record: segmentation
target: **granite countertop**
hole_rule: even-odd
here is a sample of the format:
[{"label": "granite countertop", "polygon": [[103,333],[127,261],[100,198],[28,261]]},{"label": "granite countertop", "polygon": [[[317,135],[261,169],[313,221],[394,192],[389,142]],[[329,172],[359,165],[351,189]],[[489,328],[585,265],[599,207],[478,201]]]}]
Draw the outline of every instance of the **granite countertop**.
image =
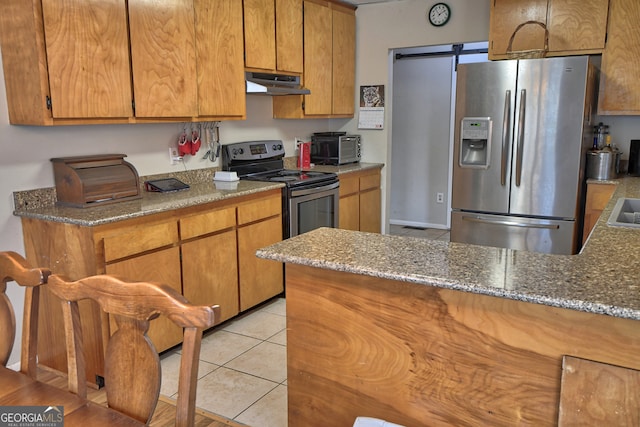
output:
[{"label": "granite countertop", "polygon": [[[175,177],[190,185],[190,189],[183,191],[164,193],[147,192],[141,187],[141,199],[118,202],[83,208],[56,206],[56,188],[47,188],[14,192],[14,215],[27,218],[66,223],[84,226],[95,226],[168,211],[247,195],[284,187],[284,184],[241,180],[236,182],[222,182],[213,180],[214,173],[219,168],[207,168],[190,171],[140,177],[141,184],[146,180]],[[371,163],[359,163],[339,166],[317,166],[312,169],[340,174],[375,168],[381,168],[383,164]],[[284,159],[286,168],[295,169],[296,157]]]},{"label": "granite countertop", "polygon": [[157,193],[141,190],[142,198],[134,200],[118,202],[83,208],[55,206],[56,196],[55,188],[49,188],[18,192],[14,192],[14,200],[15,204],[14,215],[22,217],[87,226],[95,226],[173,210],[252,194],[284,187],[283,183],[272,183],[242,180],[234,182],[213,181],[214,169],[203,169],[194,171],[140,178],[141,183],[147,179],[157,179],[169,177],[175,177],[190,185],[188,190],[164,193]]},{"label": "granite countertop", "polygon": [[258,250],[257,256],[261,258],[383,278],[464,291],[631,319],[640,320],[640,229],[607,226],[606,222],[618,197],[640,197],[640,178],[624,178],[616,181],[617,188],[580,254],[574,255],[550,255],[531,252],[397,236],[384,235],[325,228],[315,230]]}]

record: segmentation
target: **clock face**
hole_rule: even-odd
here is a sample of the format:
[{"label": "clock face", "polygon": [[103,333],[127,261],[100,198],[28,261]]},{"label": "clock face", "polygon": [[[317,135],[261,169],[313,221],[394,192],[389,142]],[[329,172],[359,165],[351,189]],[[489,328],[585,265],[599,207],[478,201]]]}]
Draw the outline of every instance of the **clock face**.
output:
[{"label": "clock face", "polygon": [[450,17],[450,9],[448,5],[444,3],[435,3],[431,8],[428,15],[430,23],[435,26],[441,26],[445,25],[448,21]]}]

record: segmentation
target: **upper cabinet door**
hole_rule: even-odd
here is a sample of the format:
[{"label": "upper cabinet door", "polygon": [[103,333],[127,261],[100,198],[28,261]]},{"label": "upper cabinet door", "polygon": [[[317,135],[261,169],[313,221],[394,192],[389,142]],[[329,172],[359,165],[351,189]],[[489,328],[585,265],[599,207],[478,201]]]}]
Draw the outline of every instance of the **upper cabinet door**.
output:
[{"label": "upper cabinet door", "polygon": [[245,63],[246,67],[273,70],[276,68],[276,47],[275,38],[276,28],[274,0],[244,0],[244,26],[245,48]]},{"label": "upper cabinet door", "polygon": [[[510,38],[520,24],[529,21],[535,21],[546,23],[547,9],[547,0],[492,0],[491,5],[489,42],[489,55],[506,55]],[[518,51],[543,48],[544,42],[544,31],[539,25],[528,25],[521,28],[514,39],[513,50]]]},{"label": "upper cabinet door", "polygon": [[348,115],[353,116],[354,112],[355,88],[355,14],[353,10],[347,10],[333,9],[333,48],[332,111],[332,115]]},{"label": "upper cabinet door", "polygon": [[327,6],[321,5],[307,0],[304,4],[304,84],[312,92],[305,96],[305,115],[326,115],[331,114],[332,108],[332,10]]},{"label": "upper cabinet door", "polygon": [[124,0],[42,0],[45,41],[53,118],[124,118],[132,116],[132,97],[130,76],[126,5]]},{"label": "upper cabinet door", "polygon": [[243,47],[242,4],[237,0],[194,0],[196,19],[197,49],[198,100],[199,116],[203,117],[212,116],[218,118],[228,117],[241,118],[246,116],[245,87]]},{"label": "upper cabinet door", "polygon": [[606,35],[609,0],[549,0],[549,5],[547,25],[549,32],[549,50],[554,52],[591,50],[604,48]]},{"label": "upper cabinet door", "polygon": [[600,91],[598,99],[598,114],[629,115],[640,115],[640,2],[636,0],[611,0],[609,19],[609,31],[605,50],[602,57],[600,80]]},{"label": "upper cabinet door", "polygon": [[243,0],[244,10],[245,64],[247,68],[251,68],[301,73],[303,69],[303,59],[302,0]]},{"label": "upper cabinet door", "polygon": [[191,117],[197,115],[197,87],[195,41],[195,25],[193,0],[128,0],[133,80],[136,117]]},{"label": "upper cabinet door", "polygon": [[303,73],[303,5],[302,0],[276,0],[276,66],[278,70],[299,73]]}]

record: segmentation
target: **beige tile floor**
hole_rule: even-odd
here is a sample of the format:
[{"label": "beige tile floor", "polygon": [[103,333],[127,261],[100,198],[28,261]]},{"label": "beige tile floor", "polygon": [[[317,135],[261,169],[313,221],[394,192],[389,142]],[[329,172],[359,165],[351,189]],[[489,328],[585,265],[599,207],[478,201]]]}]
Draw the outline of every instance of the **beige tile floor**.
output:
[{"label": "beige tile floor", "polygon": [[[203,339],[200,357],[199,374],[196,404],[197,407],[246,425],[256,427],[287,427],[286,316],[285,298],[276,298],[243,315],[224,323],[206,334]],[[163,373],[161,394],[172,397],[177,393],[177,382],[179,366],[179,348],[161,356]]]},{"label": "beige tile floor", "polygon": [[[198,387],[196,404],[200,408],[243,424],[254,427],[287,427],[286,316],[285,298],[276,298],[249,312],[222,324],[206,334],[203,339],[200,358]],[[162,354],[162,395],[176,397],[180,348]],[[444,240],[449,240],[449,231],[438,229],[421,229],[392,225],[389,234]]]}]

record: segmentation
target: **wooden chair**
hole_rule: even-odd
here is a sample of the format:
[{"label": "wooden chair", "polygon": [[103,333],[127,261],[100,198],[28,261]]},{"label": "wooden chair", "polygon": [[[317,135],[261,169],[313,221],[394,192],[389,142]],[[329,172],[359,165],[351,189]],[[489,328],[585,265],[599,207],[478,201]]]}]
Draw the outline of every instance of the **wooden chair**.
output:
[{"label": "wooden chair", "polygon": [[16,329],[15,313],[12,305],[6,294],[7,282],[14,281],[25,288],[21,358],[20,371],[35,379],[37,375],[36,369],[38,312],[40,285],[46,282],[50,273],[49,269],[30,268],[22,256],[14,252],[6,251],[0,253],[0,332],[0,363],[5,367],[12,351],[15,339]]},{"label": "wooden chair", "polygon": [[175,422],[177,426],[192,426],[194,422],[197,377],[202,331],[214,325],[215,321],[219,316],[219,306],[196,306],[189,304],[184,297],[168,286],[162,284],[143,282],[128,282],[111,275],[98,275],[71,282],[59,275],[52,275],[47,282],[48,289],[63,301],[63,311],[68,359],[69,390],[86,398],[85,364],[82,348],[82,337],[81,322],[78,305],[78,300],[91,299],[98,303],[104,311],[115,318],[118,330],[112,332],[107,345],[105,359],[105,386],[108,406],[144,423],[149,423],[159,397],[161,379],[160,362],[156,349],[146,334],[150,321],[162,314],[184,329]]}]

